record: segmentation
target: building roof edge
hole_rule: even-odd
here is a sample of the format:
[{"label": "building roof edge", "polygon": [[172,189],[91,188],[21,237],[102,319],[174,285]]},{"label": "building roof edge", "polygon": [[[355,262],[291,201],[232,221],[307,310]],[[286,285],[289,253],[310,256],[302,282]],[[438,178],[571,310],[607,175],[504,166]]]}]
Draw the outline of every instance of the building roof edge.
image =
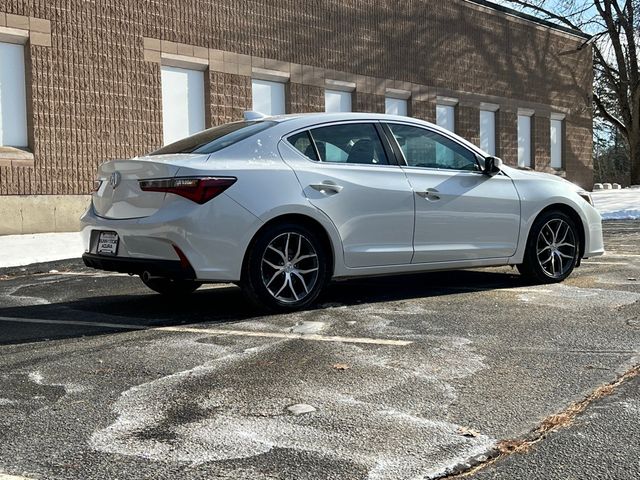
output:
[{"label": "building roof edge", "polygon": [[487,0],[465,0],[465,1],[489,8],[510,15],[515,16],[528,21],[575,36],[587,40],[591,38],[591,35],[585,33],[578,30],[554,23],[554,22],[542,19],[530,14],[525,13]]}]

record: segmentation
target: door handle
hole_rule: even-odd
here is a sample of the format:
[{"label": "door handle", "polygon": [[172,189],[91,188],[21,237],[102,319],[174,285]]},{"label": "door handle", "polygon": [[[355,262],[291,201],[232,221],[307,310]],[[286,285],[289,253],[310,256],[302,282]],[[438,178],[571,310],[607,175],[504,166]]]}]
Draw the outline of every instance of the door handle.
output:
[{"label": "door handle", "polygon": [[429,201],[435,201],[440,200],[440,196],[438,194],[438,190],[433,188],[429,188],[424,191],[418,192],[416,192],[417,195]]},{"label": "door handle", "polygon": [[317,191],[326,195],[331,195],[339,193],[342,191],[343,187],[332,182],[325,182],[318,184],[310,184],[309,187]]}]

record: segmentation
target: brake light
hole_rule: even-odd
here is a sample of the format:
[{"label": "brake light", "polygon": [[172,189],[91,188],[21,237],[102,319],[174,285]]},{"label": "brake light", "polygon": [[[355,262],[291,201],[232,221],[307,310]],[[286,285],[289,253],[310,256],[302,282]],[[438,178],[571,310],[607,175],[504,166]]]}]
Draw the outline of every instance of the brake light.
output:
[{"label": "brake light", "polygon": [[181,178],[143,180],[139,181],[139,185],[142,191],[153,192],[162,192],[169,193],[181,196],[199,204],[204,204],[219,195],[236,182],[238,178],[232,177],[183,177]]}]

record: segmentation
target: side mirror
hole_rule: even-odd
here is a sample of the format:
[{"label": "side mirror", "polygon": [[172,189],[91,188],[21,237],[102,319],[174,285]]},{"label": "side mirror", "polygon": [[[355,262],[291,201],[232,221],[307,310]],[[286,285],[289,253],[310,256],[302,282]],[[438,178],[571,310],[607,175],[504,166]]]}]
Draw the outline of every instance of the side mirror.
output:
[{"label": "side mirror", "polygon": [[483,172],[484,174],[492,176],[500,172],[503,164],[502,160],[499,157],[490,156],[485,158],[484,163],[484,167]]}]

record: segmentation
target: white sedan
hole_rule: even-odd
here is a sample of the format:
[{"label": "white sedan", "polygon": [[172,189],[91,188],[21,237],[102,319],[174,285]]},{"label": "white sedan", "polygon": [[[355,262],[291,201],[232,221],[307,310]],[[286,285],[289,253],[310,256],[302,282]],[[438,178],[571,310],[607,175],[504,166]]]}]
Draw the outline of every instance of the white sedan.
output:
[{"label": "white sedan", "polygon": [[211,128],[136,159],[109,161],[100,167],[91,205],[82,218],[85,245],[84,263],[90,267],[139,275],[147,286],[159,293],[177,295],[192,292],[204,282],[233,282],[241,285],[249,299],[274,311],[300,309],[311,305],[331,279],[515,264],[521,273],[537,283],[562,282],[584,258],[604,254],[601,219],[586,191],[556,176],[511,168],[459,137],[430,123],[410,118],[376,114],[312,114],[263,117],[249,112],[245,120]]}]

